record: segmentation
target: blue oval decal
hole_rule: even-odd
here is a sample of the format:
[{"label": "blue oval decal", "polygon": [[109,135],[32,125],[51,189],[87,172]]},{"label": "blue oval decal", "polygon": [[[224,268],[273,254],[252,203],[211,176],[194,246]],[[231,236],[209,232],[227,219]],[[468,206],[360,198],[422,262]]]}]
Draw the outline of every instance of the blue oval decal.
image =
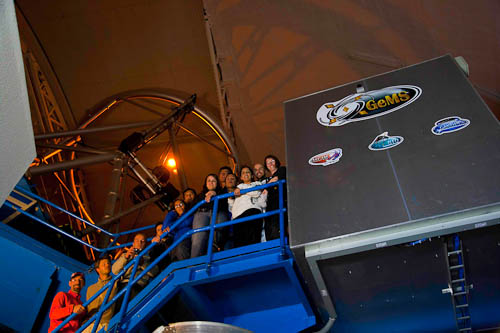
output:
[{"label": "blue oval decal", "polygon": [[470,124],[470,120],[456,116],[452,116],[436,121],[434,125],[431,130],[434,135],[440,135],[458,131],[465,128]]}]

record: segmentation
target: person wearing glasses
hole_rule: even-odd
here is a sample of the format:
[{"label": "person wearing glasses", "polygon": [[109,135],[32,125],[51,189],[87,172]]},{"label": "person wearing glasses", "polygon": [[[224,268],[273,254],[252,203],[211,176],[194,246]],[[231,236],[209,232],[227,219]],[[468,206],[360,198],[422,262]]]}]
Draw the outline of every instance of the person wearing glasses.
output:
[{"label": "person wearing glasses", "polygon": [[[186,203],[180,199],[174,200],[174,209],[167,214],[162,224],[162,234],[167,232],[170,234],[162,239],[158,235],[152,239],[152,243],[157,241],[158,245],[154,247],[152,257],[160,254],[165,250],[173,243],[180,239],[186,233],[192,230],[193,220],[193,216],[189,216],[174,229],[170,229],[176,221],[182,217],[186,211]],[[191,237],[186,237],[171,251],[169,255],[171,262],[190,258],[191,244]],[[161,242],[170,236],[172,242]],[[161,249],[163,243],[164,250]]]},{"label": "person wearing glasses", "polygon": [[[271,174],[270,179],[266,182],[269,183],[276,182],[280,180],[286,180],[286,167],[282,166],[278,158],[272,154],[265,157],[264,162],[266,169]],[[272,215],[265,218],[265,232],[266,240],[272,240],[280,237],[280,232],[279,215]],[[265,209],[269,212],[279,208],[279,191],[278,186],[268,187],[267,208]],[[283,195],[284,207],[287,207],[287,194],[286,183],[283,187]],[[284,216],[285,234],[287,234],[288,219],[287,214],[285,211]]]}]

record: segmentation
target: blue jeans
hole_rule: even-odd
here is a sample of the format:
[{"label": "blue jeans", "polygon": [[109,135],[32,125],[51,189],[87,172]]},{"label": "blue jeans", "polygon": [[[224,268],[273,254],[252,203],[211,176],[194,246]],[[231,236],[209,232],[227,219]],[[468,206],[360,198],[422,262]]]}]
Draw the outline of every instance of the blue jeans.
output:
[{"label": "blue jeans", "polygon": [[191,239],[188,237],[178,244],[178,246],[174,248],[170,254],[170,258],[172,262],[187,259],[191,258],[190,257],[191,243]]},{"label": "blue jeans", "polygon": [[[191,244],[191,258],[197,257],[206,254],[209,234],[209,230],[205,232],[199,232],[192,235]],[[212,215],[212,211],[195,212],[193,223],[193,230],[196,229],[207,226],[209,226]],[[215,239],[218,245],[223,249],[224,244],[225,242],[224,231],[219,229],[216,233]],[[227,212],[219,211],[216,218],[216,224],[228,221]]]}]

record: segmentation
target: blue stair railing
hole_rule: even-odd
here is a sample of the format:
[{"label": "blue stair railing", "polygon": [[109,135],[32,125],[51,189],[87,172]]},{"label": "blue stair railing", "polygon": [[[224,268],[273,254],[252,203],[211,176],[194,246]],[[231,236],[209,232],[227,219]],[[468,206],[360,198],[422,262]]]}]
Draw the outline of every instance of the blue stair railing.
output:
[{"label": "blue stair railing", "polygon": [[[192,230],[184,234],[170,245],[170,247],[161,254],[140,273],[135,278],[140,260],[154,247],[156,243],[151,243],[132,260],[104,286],[82,305],[86,307],[106,290],[105,298],[98,312],[84,323],[77,332],[81,332],[94,322],[92,333],[96,332],[103,314],[107,310],[123,296],[120,311],[115,314],[118,318],[115,330],[120,330],[120,325],[126,313],[129,303],[131,288],[173,250],[182,241],[196,233],[209,231],[208,248],[204,263],[209,272],[213,261],[213,242],[215,230],[240,223],[244,223],[253,220],[279,214],[280,232],[280,258],[285,259],[287,255],[285,237],[284,218],[286,210],[284,206],[283,191],[285,180],[278,181],[241,190],[242,194],[271,187],[278,186],[279,200],[279,208],[275,210],[215,224],[219,201],[234,196],[234,192],[215,196],[210,200],[214,202],[210,225]],[[119,233],[112,233],[64,209],[41,197],[20,187],[15,188],[21,192],[53,207],[81,221],[85,224],[110,236],[113,240],[109,246],[103,249],[95,247],[25,211],[9,201],[4,202],[7,206],[18,211],[36,221],[98,252],[103,253],[131,246],[132,242],[119,245],[114,245],[120,237],[126,235],[154,228],[154,225],[139,228]],[[206,201],[200,201],[178,219],[172,226],[169,232],[163,233],[161,240],[176,230],[177,226],[181,224],[184,220],[195,213],[200,206],[204,205]],[[109,299],[113,287],[129,269],[133,266],[130,280],[126,286],[122,289],[110,300]],[[63,321],[53,332],[57,332],[78,314],[72,314]]]}]

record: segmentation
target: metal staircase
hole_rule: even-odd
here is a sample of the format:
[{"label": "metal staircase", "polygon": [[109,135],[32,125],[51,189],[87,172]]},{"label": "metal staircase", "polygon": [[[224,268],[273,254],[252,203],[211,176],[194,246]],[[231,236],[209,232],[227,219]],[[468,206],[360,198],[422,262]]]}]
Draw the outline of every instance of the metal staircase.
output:
[{"label": "metal staircase", "polygon": [[449,287],[443,290],[443,293],[450,293],[454,311],[458,332],[472,332],[470,312],[469,309],[469,301],[468,297],[469,291],[473,286],[467,283],[463,253],[462,243],[458,235],[453,235],[448,238],[446,244],[447,261],[449,276]]},{"label": "metal staircase", "polygon": [[[233,224],[246,222],[254,219],[276,214],[280,215],[281,230],[283,230],[283,215],[286,210],[281,199],[280,208],[273,211],[215,224],[216,210],[209,226],[190,231],[177,240],[142,272],[136,276],[137,266],[142,257],[150,251],[154,244],[148,246],[104,287],[84,303],[84,307],[104,292],[105,298],[103,304],[97,314],[84,323],[78,332],[82,332],[89,325],[94,324],[92,332],[95,332],[104,311],[121,299],[121,309],[115,309],[115,314],[108,326],[108,331],[123,332],[137,331],[169,301],[175,294],[182,294],[193,314],[201,320],[230,324],[255,331],[272,330],[278,332],[300,331],[316,324],[316,319],[303,290],[300,277],[282,231],[280,239],[214,253],[212,245],[213,237],[209,237],[207,255],[172,263],[148,283],[146,287],[131,300],[130,290],[147,272],[158,264],[174,248],[184,239],[198,232],[209,232],[212,236],[216,229],[227,227]],[[131,245],[131,243],[123,244],[118,246],[113,243],[105,249],[98,248],[79,239],[61,230],[8,200],[5,205],[99,253],[104,253]],[[84,223],[105,233],[115,240],[124,235],[144,230],[146,227],[115,234],[99,228],[50,202],[24,189],[17,188],[22,193],[73,216]],[[109,294],[110,288],[129,268],[133,266],[132,280],[110,300]],[[200,202],[175,222],[170,230],[174,230],[188,216],[194,213],[203,202]],[[230,193],[214,197],[214,211],[218,206],[218,201],[234,195]],[[275,183],[240,191],[243,193],[269,187]],[[75,316],[71,315],[53,332],[56,332]],[[278,185],[281,196],[284,181],[280,181]]]}]

